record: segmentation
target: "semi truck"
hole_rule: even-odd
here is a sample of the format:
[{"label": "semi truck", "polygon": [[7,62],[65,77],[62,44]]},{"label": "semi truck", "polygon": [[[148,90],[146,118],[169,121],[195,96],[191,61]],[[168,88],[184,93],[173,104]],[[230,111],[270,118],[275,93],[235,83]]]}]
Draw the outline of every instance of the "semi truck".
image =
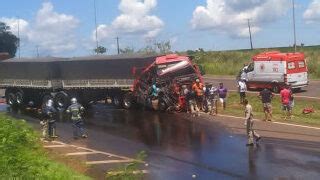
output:
[{"label": "semi truck", "polygon": [[159,102],[163,110],[180,102],[178,98],[172,98],[173,91],[169,90],[174,86],[189,85],[196,78],[202,79],[200,71],[197,65],[192,62],[190,57],[173,54],[168,55],[151,56],[139,55],[118,55],[77,57],[69,58],[48,57],[26,58],[13,58],[0,61],[0,89],[5,89],[5,96],[7,104],[11,106],[23,106],[27,105],[32,106],[39,107],[49,99],[53,99],[56,106],[63,109],[67,107],[70,103],[71,98],[76,97],[80,103],[85,105],[108,98],[112,99],[114,105],[126,108],[131,108],[134,103],[141,104],[145,106],[149,104],[150,100],[150,86],[155,85],[160,89]]},{"label": "semi truck", "polygon": [[238,78],[245,79],[248,88],[253,89],[269,88],[275,92],[278,93],[282,87],[286,85],[290,85],[294,89],[298,90],[308,85],[308,72],[307,65],[304,54],[299,52],[293,53],[282,53],[278,51],[272,51],[268,52],[264,52],[256,55],[252,58],[252,62],[247,66],[244,67],[240,72]]}]

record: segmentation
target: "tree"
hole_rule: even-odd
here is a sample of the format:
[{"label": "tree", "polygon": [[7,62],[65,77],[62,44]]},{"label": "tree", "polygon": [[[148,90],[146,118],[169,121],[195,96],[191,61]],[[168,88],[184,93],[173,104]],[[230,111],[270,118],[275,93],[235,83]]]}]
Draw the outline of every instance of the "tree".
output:
[{"label": "tree", "polygon": [[171,46],[170,41],[162,41],[164,42],[159,42],[155,43],[156,46],[159,51],[160,54],[165,54],[171,52]]},{"label": "tree", "polygon": [[19,41],[19,39],[10,31],[10,27],[5,24],[6,23],[0,22],[0,52],[8,52],[10,56],[10,57],[14,57],[16,53]]},{"label": "tree", "polygon": [[106,48],[102,46],[98,46],[98,47],[94,49],[94,52],[97,54],[102,54],[106,53],[107,49]]},{"label": "tree", "polygon": [[123,49],[120,49],[120,54],[131,54],[135,53],[135,52],[134,48],[130,47],[127,47]]}]

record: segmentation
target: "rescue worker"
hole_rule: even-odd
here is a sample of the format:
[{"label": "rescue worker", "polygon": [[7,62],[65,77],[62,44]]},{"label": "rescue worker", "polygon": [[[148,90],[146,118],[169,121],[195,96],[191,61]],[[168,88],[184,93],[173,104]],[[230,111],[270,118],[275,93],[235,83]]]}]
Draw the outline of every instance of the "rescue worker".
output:
[{"label": "rescue worker", "polygon": [[[84,124],[82,116],[82,114],[84,111],[84,107],[80,104],[78,103],[76,98],[72,98],[71,101],[71,105],[67,108],[66,112],[71,114],[71,119],[73,122],[73,135],[74,139],[77,139],[80,135],[83,139],[84,138],[87,138],[87,136],[84,131]],[[79,132],[80,134],[79,136]]]},{"label": "rescue worker", "polygon": [[206,87],[205,95],[207,103],[207,104],[211,106],[208,106],[208,110],[208,111],[210,115],[216,115],[217,113],[217,100],[218,96],[217,92],[217,88],[213,86],[212,82],[211,84],[207,84],[209,85]]},{"label": "rescue worker", "polygon": [[56,135],[56,123],[55,125],[56,119],[57,111],[54,107],[53,104],[53,100],[51,99],[49,99],[46,103],[42,110],[43,116],[43,121],[41,122],[42,126],[42,134],[44,138],[55,138],[59,137]]},{"label": "rescue worker", "polygon": [[182,87],[184,88],[183,92],[187,103],[189,108],[188,108],[190,111],[193,117],[194,116],[198,116],[200,115],[199,112],[199,107],[198,109],[197,104],[195,98],[195,94],[192,90],[190,91],[187,87],[187,86]]},{"label": "rescue worker", "polygon": [[247,99],[245,99],[244,102],[245,110],[246,128],[247,135],[248,139],[248,143],[245,145],[249,146],[253,146],[254,144],[254,138],[256,143],[258,143],[259,140],[261,140],[261,136],[254,131],[253,126],[253,113],[252,106],[249,104]]},{"label": "rescue worker", "polygon": [[194,91],[196,96],[195,96],[197,107],[202,110],[203,110],[204,92],[204,85],[200,82],[201,81],[197,78],[192,86],[192,90]]}]

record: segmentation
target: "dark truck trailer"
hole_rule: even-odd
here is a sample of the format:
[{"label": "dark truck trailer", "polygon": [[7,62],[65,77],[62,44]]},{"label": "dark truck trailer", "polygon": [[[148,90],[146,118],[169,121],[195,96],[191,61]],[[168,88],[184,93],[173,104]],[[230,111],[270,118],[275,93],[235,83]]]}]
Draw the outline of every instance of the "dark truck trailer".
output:
[{"label": "dark truck trailer", "polygon": [[65,108],[69,103],[71,97],[77,97],[81,103],[86,104],[92,101],[104,100],[107,96],[113,98],[114,103],[119,105],[124,94],[131,90],[135,79],[132,71],[141,70],[149,66],[155,62],[156,56],[151,56],[131,55],[130,57],[125,55],[118,55],[114,56],[95,56],[71,58],[58,58],[54,57],[38,58],[16,58],[0,61],[0,88],[7,89],[5,94],[8,105],[22,105],[30,103],[35,106],[39,106],[49,98],[53,98],[58,106]]}]

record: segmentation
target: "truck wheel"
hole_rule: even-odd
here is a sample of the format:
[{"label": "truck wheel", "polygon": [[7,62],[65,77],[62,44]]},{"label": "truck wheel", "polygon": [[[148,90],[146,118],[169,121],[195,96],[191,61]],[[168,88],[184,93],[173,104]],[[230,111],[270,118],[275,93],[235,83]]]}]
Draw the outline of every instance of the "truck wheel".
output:
[{"label": "truck wheel", "polygon": [[22,104],[23,106],[24,100],[24,93],[22,91],[18,91],[18,93],[17,91],[15,95],[16,97],[16,101],[17,105],[21,106]]},{"label": "truck wheel", "polygon": [[42,106],[46,104],[49,99],[53,99],[52,95],[48,94],[45,94],[42,98],[42,105],[41,103]]},{"label": "truck wheel", "polygon": [[122,101],[123,108],[128,109],[130,109],[132,106],[132,99],[131,94],[127,93],[129,94],[126,94],[123,98],[123,103]]},{"label": "truck wheel", "polygon": [[115,107],[120,108],[121,106],[121,101],[119,97],[118,96],[114,96],[112,99],[112,102]]},{"label": "truck wheel", "polygon": [[166,103],[163,99],[160,98],[158,103],[159,103],[158,107],[160,111],[166,111],[168,107]]},{"label": "truck wheel", "polygon": [[272,89],[273,92],[275,93],[279,93],[280,91],[279,85],[277,84],[273,84]]},{"label": "truck wheel", "polygon": [[70,98],[69,98],[68,94],[62,91],[58,92],[54,97],[54,101],[57,107],[64,109],[66,109],[68,106],[70,102]]},{"label": "truck wheel", "polygon": [[16,98],[15,94],[11,92],[11,93],[6,94],[6,101],[8,105],[12,106],[16,105]]}]

